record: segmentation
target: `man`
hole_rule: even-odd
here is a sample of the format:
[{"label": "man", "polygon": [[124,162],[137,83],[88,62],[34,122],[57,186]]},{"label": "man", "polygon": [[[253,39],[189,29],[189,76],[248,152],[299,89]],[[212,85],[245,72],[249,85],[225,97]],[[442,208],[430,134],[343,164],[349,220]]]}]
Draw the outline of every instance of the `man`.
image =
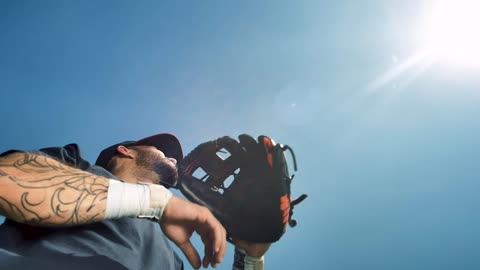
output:
[{"label": "man", "polygon": [[[9,151],[0,155],[0,214],[6,216],[7,220],[0,228],[0,254],[4,254],[4,265],[13,267],[29,265],[34,269],[50,268],[52,263],[57,266],[68,265],[69,269],[101,268],[154,269],[183,269],[183,264],[168,243],[167,238],[177,245],[194,268],[215,266],[222,261],[226,248],[226,233],[223,227],[207,208],[189,202],[174,195],[166,188],[174,185],[178,177],[176,162],[183,157],[181,146],[176,137],[170,134],[159,134],[141,140],[124,142],[104,149],[99,156],[95,166],[82,159],[78,145],[72,144],[62,147],[47,148],[31,152]],[[262,256],[268,248],[269,244],[257,244],[236,240],[236,245],[245,252],[237,250],[235,267],[245,267],[251,264],[263,267]],[[203,261],[189,240],[194,231],[200,235],[204,245]]]}]

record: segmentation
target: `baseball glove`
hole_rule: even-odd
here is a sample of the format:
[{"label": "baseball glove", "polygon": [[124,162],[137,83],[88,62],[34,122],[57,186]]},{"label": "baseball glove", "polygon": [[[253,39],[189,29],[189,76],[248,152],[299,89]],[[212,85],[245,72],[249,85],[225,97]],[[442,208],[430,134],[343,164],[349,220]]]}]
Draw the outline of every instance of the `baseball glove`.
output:
[{"label": "baseball glove", "polygon": [[[304,194],[292,202],[290,194],[290,186],[294,175],[290,176],[284,151],[291,150],[295,172],[297,168],[294,153],[290,147],[277,144],[270,138],[266,136],[259,136],[258,141],[248,135],[244,134],[239,136],[239,142],[232,138],[227,136],[203,143],[198,146],[186,156],[179,166],[179,190],[191,201],[207,207],[225,227],[230,241],[234,238],[255,242],[274,242],[280,239],[286,229],[287,222],[292,228],[296,225],[296,221],[292,219],[293,207],[305,199],[308,195]],[[223,159],[219,154],[225,148],[231,155]],[[200,176],[195,172],[200,168],[204,171],[205,176]]]}]

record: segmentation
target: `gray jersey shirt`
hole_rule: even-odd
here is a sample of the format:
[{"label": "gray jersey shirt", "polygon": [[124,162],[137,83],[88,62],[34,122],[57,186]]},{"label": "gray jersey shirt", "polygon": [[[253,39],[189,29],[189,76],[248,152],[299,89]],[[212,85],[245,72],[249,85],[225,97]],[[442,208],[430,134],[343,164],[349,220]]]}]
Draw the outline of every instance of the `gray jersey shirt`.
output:
[{"label": "gray jersey shirt", "polygon": [[[55,264],[56,259],[59,267],[64,262],[72,270],[78,265],[78,269],[92,270],[97,269],[118,269],[119,264],[129,269],[183,269],[183,263],[171,247],[167,239],[162,232],[158,223],[134,218],[122,218],[114,220],[107,220],[92,224],[70,227],[48,228],[25,225],[7,219],[0,227],[0,248],[11,253],[20,255],[25,257],[11,257],[15,260],[27,265],[31,265],[37,269],[42,269],[43,264]],[[63,147],[45,148],[35,152],[53,157],[66,164],[107,178],[118,179],[113,175],[99,166],[91,165],[81,157],[80,150],[76,144],[70,144]],[[13,152],[8,150],[3,155]],[[22,267],[22,264],[15,264]]]}]

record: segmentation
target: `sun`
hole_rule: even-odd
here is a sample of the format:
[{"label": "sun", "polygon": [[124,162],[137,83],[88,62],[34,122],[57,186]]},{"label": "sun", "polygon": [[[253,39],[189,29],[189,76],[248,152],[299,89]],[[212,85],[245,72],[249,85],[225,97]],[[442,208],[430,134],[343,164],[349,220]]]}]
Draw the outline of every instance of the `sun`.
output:
[{"label": "sun", "polygon": [[438,0],[436,1],[430,1],[429,5],[426,9],[426,14],[419,33],[422,49],[437,61],[445,62],[449,64],[453,64],[480,67],[480,0]]}]

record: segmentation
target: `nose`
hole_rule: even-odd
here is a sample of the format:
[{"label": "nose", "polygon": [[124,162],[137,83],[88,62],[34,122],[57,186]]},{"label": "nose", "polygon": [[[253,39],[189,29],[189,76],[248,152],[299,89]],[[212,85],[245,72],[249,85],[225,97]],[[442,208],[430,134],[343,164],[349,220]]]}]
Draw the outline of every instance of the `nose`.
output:
[{"label": "nose", "polygon": [[177,164],[177,160],[174,158],[167,158],[176,165]]}]

